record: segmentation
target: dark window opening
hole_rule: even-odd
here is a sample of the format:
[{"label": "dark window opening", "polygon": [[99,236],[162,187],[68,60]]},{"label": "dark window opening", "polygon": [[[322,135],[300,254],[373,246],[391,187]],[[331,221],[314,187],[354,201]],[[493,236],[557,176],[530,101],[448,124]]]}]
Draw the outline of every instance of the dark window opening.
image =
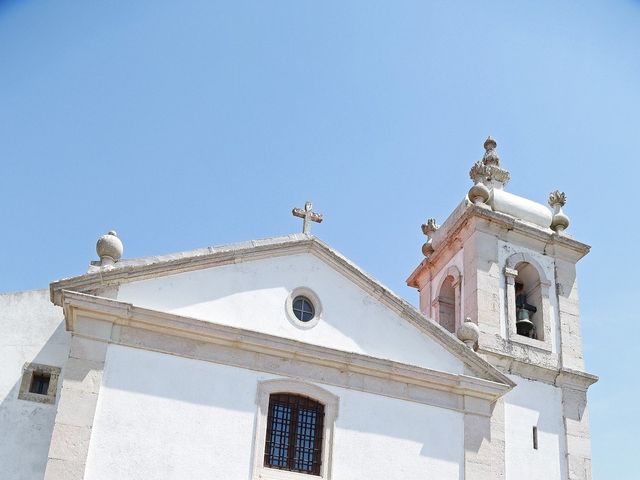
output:
[{"label": "dark window opening", "polygon": [[536,426],[533,426],[533,449],[537,450],[538,448],[538,430]]},{"label": "dark window opening", "polygon": [[543,319],[542,304],[542,296],[544,285],[541,283],[539,271],[531,264],[526,262],[520,262],[516,267],[517,275],[515,279],[515,294],[516,328],[517,334],[534,339],[540,340],[544,340],[544,321],[549,319]]},{"label": "dark window opening", "polygon": [[316,475],[320,475],[323,434],[324,412],[324,405],[310,398],[286,393],[277,393],[270,396],[267,424],[264,460],[264,466],[280,469]]},{"label": "dark window opening", "polygon": [[303,322],[307,322],[313,319],[315,312],[313,305],[310,300],[303,296],[299,296],[294,299],[292,307],[295,315],[297,319]]},{"label": "dark window opening", "polygon": [[43,395],[47,395],[49,386],[50,379],[50,375],[45,373],[37,372],[33,372],[30,387],[29,392]]}]

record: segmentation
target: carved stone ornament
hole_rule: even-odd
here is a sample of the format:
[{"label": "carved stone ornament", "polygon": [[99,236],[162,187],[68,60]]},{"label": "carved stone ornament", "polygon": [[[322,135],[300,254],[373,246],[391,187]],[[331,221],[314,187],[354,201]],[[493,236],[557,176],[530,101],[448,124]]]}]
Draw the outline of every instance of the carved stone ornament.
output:
[{"label": "carved stone ornament", "polygon": [[500,159],[496,151],[497,143],[490,135],[484,143],[485,153],[483,157],[483,163],[488,166],[499,166]]},{"label": "carved stone ornament", "polygon": [[123,245],[121,241],[117,236],[117,234],[113,229],[99,238],[96,245],[96,251],[100,259],[100,265],[104,266],[107,265],[111,265],[119,260],[123,253]]},{"label": "carved stone ornament", "polygon": [[421,227],[423,234],[429,237],[431,237],[433,233],[439,229],[439,226],[434,218],[429,218],[426,223],[421,225]]},{"label": "carved stone ornament", "polygon": [[475,184],[479,182],[484,183],[488,179],[491,173],[490,168],[485,165],[482,161],[477,161],[471,168],[469,174],[470,177]]},{"label": "carved stone ornament", "polygon": [[509,172],[507,170],[500,168],[500,158],[496,151],[497,143],[490,135],[484,143],[485,153],[481,163],[487,167],[487,181],[492,184],[501,188],[508,183],[510,176]]},{"label": "carved stone ornament", "polygon": [[458,328],[456,332],[457,337],[469,347],[469,348],[474,349],[478,341],[480,332],[478,325],[472,322],[471,318],[467,317],[463,323]]},{"label": "carved stone ornament", "polygon": [[549,194],[548,204],[554,209],[554,212],[551,224],[551,229],[560,234],[569,226],[569,217],[562,211],[562,207],[566,204],[566,194],[558,189]]},{"label": "carved stone ornament", "polygon": [[490,196],[490,192],[488,188],[485,184],[488,180],[491,173],[489,168],[480,161],[477,161],[472,167],[469,173],[470,177],[474,182],[474,184],[468,192],[468,199],[477,206],[486,202]]},{"label": "carved stone ornament", "polygon": [[424,235],[428,236],[428,241],[422,245],[422,252],[425,257],[429,257],[434,251],[432,244],[432,236],[434,232],[438,230],[439,226],[434,218],[429,218],[426,223],[421,225],[421,229]]},{"label": "carved stone ornament", "polygon": [[549,194],[548,202],[551,207],[555,208],[556,204],[562,207],[566,204],[566,193],[558,190],[555,190]]}]

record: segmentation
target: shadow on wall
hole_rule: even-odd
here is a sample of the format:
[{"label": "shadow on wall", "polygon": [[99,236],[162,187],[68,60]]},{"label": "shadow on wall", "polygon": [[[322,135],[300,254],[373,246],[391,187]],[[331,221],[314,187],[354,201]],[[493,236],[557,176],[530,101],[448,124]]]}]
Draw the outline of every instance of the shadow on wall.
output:
[{"label": "shadow on wall", "polygon": [[[12,480],[30,480],[43,479],[62,381],[58,382],[55,404],[47,404],[18,399],[24,363],[36,363],[64,368],[68,356],[70,335],[66,330],[62,317],[57,327],[35,355],[30,354],[36,346],[32,344],[20,345],[2,345],[4,363],[3,367],[7,376],[16,376],[13,386],[5,390],[6,395],[0,403],[0,431],[3,437],[0,443],[0,463],[3,479]],[[26,338],[26,344],[31,339]]]},{"label": "shadow on wall", "polygon": [[[323,345],[346,351],[360,353],[454,373],[462,373],[461,364],[439,344],[325,262],[311,254],[301,254],[222,266],[122,284],[118,293],[118,300],[132,303],[138,306],[290,338],[312,344]],[[288,320],[285,307],[287,296],[298,287],[308,287],[316,293],[321,302],[322,320],[315,328],[302,330]],[[425,317],[424,322],[433,322]]]},{"label": "shadow on wall", "polygon": [[[101,394],[103,398],[99,415],[110,432],[115,432],[126,423],[128,432],[144,429],[161,417],[167,422],[182,426],[177,429],[182,435],[189,421],[198,428],[205,417],[213,413],[205,414],[201,407],[227,411],[231,417],[240,414],[251,416],[251,423],[256,413],[256,396],[259,381],[284,377],[245,369],[134,348],[111,345],[108,350]],[[340,397],[336,428],[344,432],[340,437],[344,445],[364,441],[362,434],[372,436],[365,442],[378,446],[391,445],[405,453],[410,450],[416,455],[453,463],[463,463],[462,446],[458,443],[463,436],[463,416],[458,412],[358,391],[328,386],[313,382]],[[340,448],[340,440],[336,439],[335,448]],[[380,438],[397,439],[390,443]]]}]

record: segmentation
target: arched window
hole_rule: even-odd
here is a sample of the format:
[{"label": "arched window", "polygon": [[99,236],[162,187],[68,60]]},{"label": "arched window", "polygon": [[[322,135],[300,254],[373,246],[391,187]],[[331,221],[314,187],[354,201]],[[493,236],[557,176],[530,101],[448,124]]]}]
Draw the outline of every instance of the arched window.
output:
[{"label": "arched window", "polygon": [[451,264],[444,274],[436,295],[432,303],[432,309],[433,315],[439,324],[450,332],[455,333],[461,318],[460,310],[461,286],[461,276],[457,267]]},{"label": "arched window", "polygon": [[540,340],[544,340],[544,325],[542,315],[542,305],[541,284],[539,275],[535,267],[529,263],[522,262],[516,265],[515,290],[516,328],[517,334]]},{"label": "arched window", "polygon": [[454,278],[451,276],[447,276],[441,285],[438,300],[438,320],[440,324],[450,332],[455,333],[456,325],[456,308],[455,304],[456,298],[454,284]]},{"label": "arched window", "polygon": [[287,393],[274,393],[270,395],[268,413],[264,457],[264,465],[268,467],[316,475],[320,474],[322,462],[323,427],[324,417],[324,405],[308,397]]},{"label": "arched window", "polygon": [[533,256],[524,252],[512,254],[507,260],[505,266],[507,335],[510,340],[521,343],[552,351],[552,325],[551,310],[549,297],[551,285],[540,262]]}]

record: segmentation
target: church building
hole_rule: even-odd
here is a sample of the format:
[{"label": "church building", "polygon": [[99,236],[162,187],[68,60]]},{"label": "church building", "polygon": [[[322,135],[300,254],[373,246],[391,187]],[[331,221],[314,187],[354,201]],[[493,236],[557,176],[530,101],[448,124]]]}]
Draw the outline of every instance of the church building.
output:
[{"label": "church building", "polygon": [[501,165],[493,138],[486,139],[484,157],[472,166],[470,190],[441,226],[429,218],[421,228],[427,237],[416,270],[408,272],[407,284],[416,290],[419,310],[392,292],[334,249],[310,233],[311,223],[323,221],[310,203],[292,212],[303,222],[303,233],[144,258],[123,259],[123,244],[113,230],[97,241],[98,258],[83,275],[52,282],[47,290],[0,294],[0,432],[0,477],[4,480],[199,480],[553,480],[588,480],[592,475],[586,390],[598,379],[584,370],[575,265],[591,248],[569,235],[564,192],[551,192],[548,207],[504,190],[510,175]]}]

